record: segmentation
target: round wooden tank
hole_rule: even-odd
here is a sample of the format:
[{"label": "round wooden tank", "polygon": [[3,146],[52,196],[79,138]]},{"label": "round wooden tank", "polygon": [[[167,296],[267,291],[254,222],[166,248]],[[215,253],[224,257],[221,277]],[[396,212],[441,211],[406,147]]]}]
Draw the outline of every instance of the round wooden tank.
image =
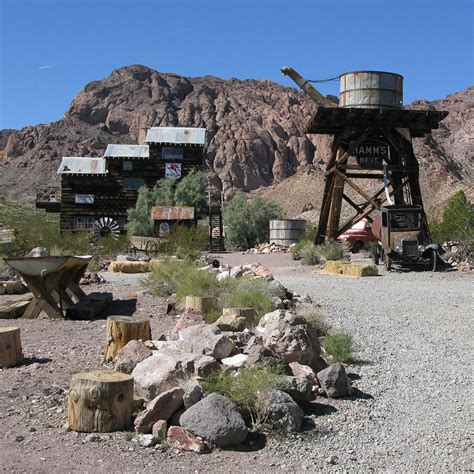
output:
[{"label": "round wooden tank", "polygon": [[339,107],[351,108],[382,108],[401,109],[403,106],[403,76],[395,73],[376,71],[356,71],[342,74],[340,77],[340,90]]},{"label": "round wooden tank", "polygon": [[281,219],[279,220],[270,220],[269,226],[270,232],[270,243],[273,243],[284,246],[288,246],[297,242],[304,234],[306,230],[306,221],[302,219]]}]

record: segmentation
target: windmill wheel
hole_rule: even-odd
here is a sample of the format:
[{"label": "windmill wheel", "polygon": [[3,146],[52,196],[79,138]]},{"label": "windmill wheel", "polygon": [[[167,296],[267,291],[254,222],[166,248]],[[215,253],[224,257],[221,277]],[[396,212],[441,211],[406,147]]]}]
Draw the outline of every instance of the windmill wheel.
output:
[{"label": "windmill wheel", "polygon": [[102,238],[110,235],[114,240],[118,240],[120,233],[120,227],[118,223],[113,219],[109,217],[101,217],[94,222],[91,232],[91,242],[95,243]]}]

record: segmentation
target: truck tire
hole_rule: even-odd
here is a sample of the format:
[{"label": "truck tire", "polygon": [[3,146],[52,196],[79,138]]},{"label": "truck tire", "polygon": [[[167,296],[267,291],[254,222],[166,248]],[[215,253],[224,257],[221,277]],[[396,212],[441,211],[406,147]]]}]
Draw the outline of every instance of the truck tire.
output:
[{"label": "truck tire", "polygon": [[385,253],[384,263],[386,271],[389,272],[391,271],[392,265],[392,260],[389,254],[387,253]]},{"label": "truck tire", "polygon": [[439,264],[439,258],[437,253],[434,249],[431,253],[430,258],[430,264],[431,270],[432,272],[436,272],[438,270]]},{"label": "truck tire", "polygon": [[363,246],[363,242],[361,241],[356,241],[352,247],[351,252],[354,253],[359,253]]}]

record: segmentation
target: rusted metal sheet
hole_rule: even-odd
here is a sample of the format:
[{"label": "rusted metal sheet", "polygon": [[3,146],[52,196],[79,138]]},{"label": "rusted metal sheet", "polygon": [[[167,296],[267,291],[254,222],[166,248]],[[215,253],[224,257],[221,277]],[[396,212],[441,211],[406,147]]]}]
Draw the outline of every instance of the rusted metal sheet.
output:
[{"label": "rusted metal sheet", "polygon": [[157,206],[152,208],[151,216],[153,220],[158,221],[175,221],[190,220],[194,220],[194,207],[184,206]]},{"label": "rusted metal sheet", "polygon": [[395,73],[376,71],[356,71],[347,73],[340,75],[340,92],[339,107],[366,108],[382,108],[401,109],[403,106],[403,76]]},{"label": "rusted metal sheet", "polygon": [[104,158],[82,157],[63,157],[59,168],[58,169],[57,173],[62,175],[65,174],[81,174],[102,175],[107,173],[106,168],[106,161]]},{"label": "rusted metal sheet", "polygon": [[109,144],[104,154],[104,158],[119,158],[142,159],[149,158],[149,145],[141,145],[119,144]]},{"label": "rusted metal sheet", "polygon": [[169,127],[152,127],[147,132],[145,142],[150,143],[176,144],[191,145],[205,145],[206,129],[204,128]]}]

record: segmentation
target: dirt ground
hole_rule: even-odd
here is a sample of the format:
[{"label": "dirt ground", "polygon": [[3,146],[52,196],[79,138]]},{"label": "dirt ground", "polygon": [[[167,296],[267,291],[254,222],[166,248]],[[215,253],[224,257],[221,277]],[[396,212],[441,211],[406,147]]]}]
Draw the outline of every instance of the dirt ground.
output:
[{"label": "dirt ground", "polygon": [[[0,326],[20,326],[25,361],[19,367],[0,370],[0,465],[3,472],[87,472],[91,471],[146,472],[169,472],[178,470],[189,472],[243,471],[248,472],[344,470],[357,471],[398,468],[380,455],[380,461],[365,458],[363,452],[355,454],[349,443],[344,447],[345,434],[344,421],[372,402],[363,396],[374,381],[358,383],[365,370],[364,364],[351,368],[357,396],[350,400],[317,400],[311,408],[316,424],[312,428],[309,424],[304,432],[282,439],[278,437],[250,436],[243,446],[235,450],[217,450],[204,456],[170,449],[143,448],[130,441],[130,433],[120,432],[99,435],[97,440],[91,441],[86,434],[67,431],[67,391],[72,372],[112,367],[102,362],[105,340],[105,319],[90,321],[51,321],[41,318],[36,320],[0,320]],[[222,254],[218,258],[232,264],[259,261],[273,270],[275,274],[286,286],[297,285],[291,289],[300,293],[309,292],[330,313],[332,297],[327,289],[340,291],[339,298],[351,287],[356,293],[361,279],[314,275],[312,268],[302,267],[287,254],[254,255]],[[141,285],[141,276],[104,274],[107,284],[84,286],[85,292],[104,291],[113,292],[114,302],[103,316],[121,314],[150,318],[153,339],[169,332],[176,322],[176,316],[165,314],[166,300],[150,296]],[[457,285],[461,277],[457,274],[447,274],[440,280],[445,284]],[[381,371],[384,362],[376,356],[374,366]],[[335,452],[340,460],[333,464],[327,457]],[[417,278],[401,274],[394,277],[399,280]],[[471,275],[464,275],[462,283],[472,282]],[[468,311],[468,305],[457,302],[461,305],[460,311]],[[364,359],[370,358],[370,346],[364,353]],[[374,339],[377,338],[377,325],[373,324]],[[320,290],[324,291],[324,297],[319,298]],[[467,467],[461,463],[452,466]],[[0,303],[8,298],[1,296]]]}]

